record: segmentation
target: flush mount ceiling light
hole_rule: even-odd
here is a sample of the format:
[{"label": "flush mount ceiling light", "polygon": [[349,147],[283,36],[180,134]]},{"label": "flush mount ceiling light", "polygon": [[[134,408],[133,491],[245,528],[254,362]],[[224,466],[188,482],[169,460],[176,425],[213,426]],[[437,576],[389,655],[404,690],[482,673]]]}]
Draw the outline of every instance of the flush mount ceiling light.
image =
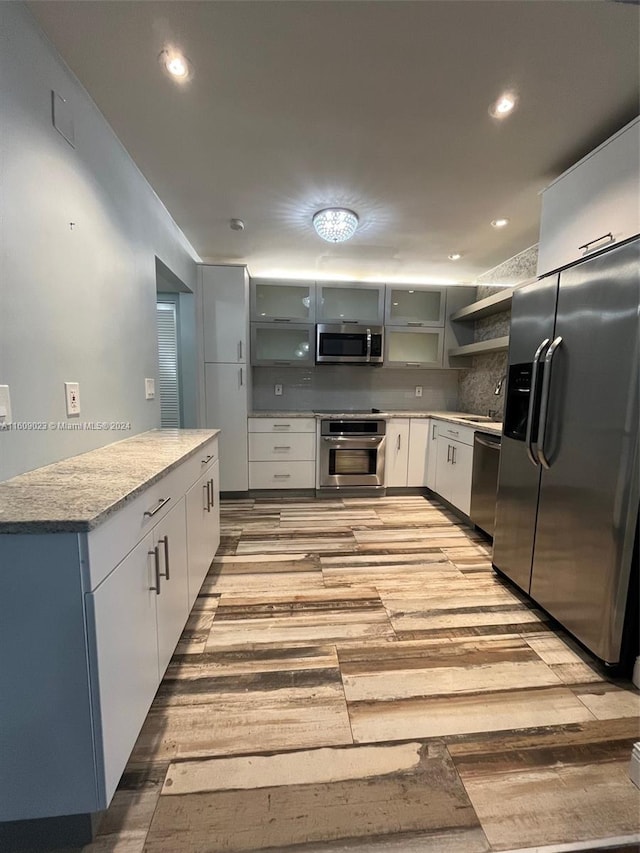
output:
[{"label": "flush mount ceiling light", "polygon": [[323,239],[329,242],[342,242],[351,238],[354,234],[358,226],[359,221],[358,217],[353,211],[342,208],[326,208],[315,213],[312,221],[317,234]]},{"label": "flush mount ceiling light", "polygon": [[517,102],[517,97],[515,93],[511,91],[502,93],[496,101],[489,107],[489,112],[492,117],[500,119],[505,117],[512,113],[516,106]]},{"label": "flush mount ceiling light", "polygon": [[448,255],[448,259],[452,261],[456,261],[460,259],[461,259],[462,255],[461,253],[455,252]]},{"label": "flush mount ceiling light", "polygon": [[161,51],[158,58],[164,69],[170,76],[178,82],[185,82],[190,78],[192,71],[190,61],[178,50],[171,48],[166,48]]},{"label": "flush mount ceiling light", "polygon": [[507,226],[509,222],[509,220],[505,218],[499,218],[491,221],[491,226],[498,229],[503,228]]}]

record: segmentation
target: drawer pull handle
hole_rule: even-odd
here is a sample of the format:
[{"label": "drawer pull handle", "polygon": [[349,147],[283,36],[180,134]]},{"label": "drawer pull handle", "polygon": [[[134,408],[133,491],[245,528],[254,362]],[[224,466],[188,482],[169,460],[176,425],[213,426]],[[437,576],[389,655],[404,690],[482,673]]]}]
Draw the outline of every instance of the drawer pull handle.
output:
[{"label": "drawer pull handle", "polygon": [[450,434],[455,435],[459,435],[459,431],[457,430],[449,429],[447,430]]},{"label": "drawer pull handle", "polygon": [[418,321],[409,321],[406,326],[415,327],[419,327],[423,326],[423,323]]},{"label": "drawer pull handle", "polygon": [[172,499],[168,497],[166,498],[160,498],[157,506],[152,510],[148,510],[144,511],[143,515],[145,516],[152,517],[165,505]]},{"label": "drawer pull handle", "polygon": [[156,595],[160,595],[160,587],[161,583],[160,581],[159,560],[159,550],[157,545],[153,550],[148,551],[148,555],[154,555],[154,561],[155,581],[156,585],[149,587],[150,591],[155,591]]},{"label": "drawer pull handle", "polygon": [[209,487],[210,481],[206,481],[208,482],[202,487],[206,492],[206,504],[203,508],[205,511],[210,512],[211,506],[210,500],[210,496]]},{"label": "drawer pull handle", "polygon": [[274,478],[290,478],[291,475],[289,474],[274,474]]},{"label": "drawer pull handle", "polygon": [[212,454],[210,455],[206,455],[208,456],[204,459],[200,461],[202,461],[202,464],[207,464],[210,460],[214,458]]},{"label": "drawer pull handle", "polygon": [[611,232],[607,232],[607,233],[584,244],[578,247],[578,250],[584,249],[586,253],[593,244],[601,241],[608,238],[608,242],[614,242],[614,237]]},{"label": "drawer pull handle", "polygon": [[290,428],[292,424],[287,423],[285,424],[273,424],[273,428],[276,429],[281,429]]},{"label": "drawer pull handle", "polygon": [[291,322],[291,318],[274,318],[274,322],[283,323],[287,323]]},{"label": "drawer pull handle", "polygon": [[291,448],[291,446],[274,446],[273,450],[290,450]]},{"label": "drawer pull handle", "polygon": [[408,362],[407,361],[406,366],[411,367],[418,367],[420,366],[420,362]]},{"label": "drawer pull handle", "polygon": [[159,572],[160,576],[165,578],[167,581],[170,580],[169,552],[169,540],[168,535],[166,535],[160,539],[158,543],[158,548],[161,542],[163,544],[165,567],[165,573]]}]

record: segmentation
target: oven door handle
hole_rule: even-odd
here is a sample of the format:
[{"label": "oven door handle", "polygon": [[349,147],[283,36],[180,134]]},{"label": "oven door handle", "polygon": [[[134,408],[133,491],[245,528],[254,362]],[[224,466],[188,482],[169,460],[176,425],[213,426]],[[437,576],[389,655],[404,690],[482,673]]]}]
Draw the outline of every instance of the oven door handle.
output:
[{"label": "oven door handle", "polygon": [[328,442],[351,443],[355,442],[360,443],[364,443],[368,442],[373,443],[380,443],[384,440],[385,436],[377,436],[373,437],[363,436],[343,436],[333,435],[331,436],[322,436],[323,440]]}]

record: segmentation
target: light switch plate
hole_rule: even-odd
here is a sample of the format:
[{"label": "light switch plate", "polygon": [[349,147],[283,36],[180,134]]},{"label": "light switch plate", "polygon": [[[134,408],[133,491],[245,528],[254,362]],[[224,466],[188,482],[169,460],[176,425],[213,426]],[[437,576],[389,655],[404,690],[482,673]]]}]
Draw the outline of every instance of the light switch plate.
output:
[{"label": "light switch plate", "polygon": [[8,385],[0,385],[0,425],[4,424],[8,424],[12,422],[11,404],[10,395],[10,390]]},{"label": "light switch plate", "polygon": [[423,391],[423,386],[421,386],[417,385],[416,387],[415,385],[415,396],[418,397],[422,397]]},{"label": "light switch plate", "polygon": [[283,393],[283,388],[282,384],[275,384],[274,387],[274,394],[277,396],[281,396]]},{"label": "light switch plate", "polygon": [[155,378],[145,378],[145,400],[151,400],[155,399]]},{"label": "light switch plate", "polygon": [[80,414],[79,382],[64,382],[65,390],[66,408],[67,416],[72,416]]}]

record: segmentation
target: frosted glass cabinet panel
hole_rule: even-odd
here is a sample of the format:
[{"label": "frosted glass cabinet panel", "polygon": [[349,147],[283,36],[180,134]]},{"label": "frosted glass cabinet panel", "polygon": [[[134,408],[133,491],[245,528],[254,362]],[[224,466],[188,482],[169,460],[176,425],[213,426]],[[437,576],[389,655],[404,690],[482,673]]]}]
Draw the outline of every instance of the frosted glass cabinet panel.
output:
[{"label": "frosted glass cabinet panel", "polygon": [[410,326],[440,327],[444,326],[445,310],[445,292],[443,288],[409,288],[405,287],[397,288],[387,287],[387,293],[385,323],[389,325]]},{"label": "frosted glass cabinet panel", "polygon": [[402,329],[386,328],[386,347],[385,366],[392,367],[441,368],[443,353],[443,332],[439,330],[419,329]]},{"label": "frosted glass cabinet panel", "polygon": [[264,323],[251,323],[251,364],[260,366],[271,365],[294,366],[308,366],[314,364],[314,327],[306,324],[290,324],[286,326]]},{"label": "frosted glass cabinet panel", "polygon": [[258,280],[251,280],[251,320],[259,322],[288,322],[311,323],[315,322],[315,282],[289,282]]},{"label": "frosted glass cabinet panel", "polygon": [[384,285],[341,285],[317,284],[317,314],[318,322],[329,323],[346,323],[350,322],[367,323],[382,325],[384,304]]}]

